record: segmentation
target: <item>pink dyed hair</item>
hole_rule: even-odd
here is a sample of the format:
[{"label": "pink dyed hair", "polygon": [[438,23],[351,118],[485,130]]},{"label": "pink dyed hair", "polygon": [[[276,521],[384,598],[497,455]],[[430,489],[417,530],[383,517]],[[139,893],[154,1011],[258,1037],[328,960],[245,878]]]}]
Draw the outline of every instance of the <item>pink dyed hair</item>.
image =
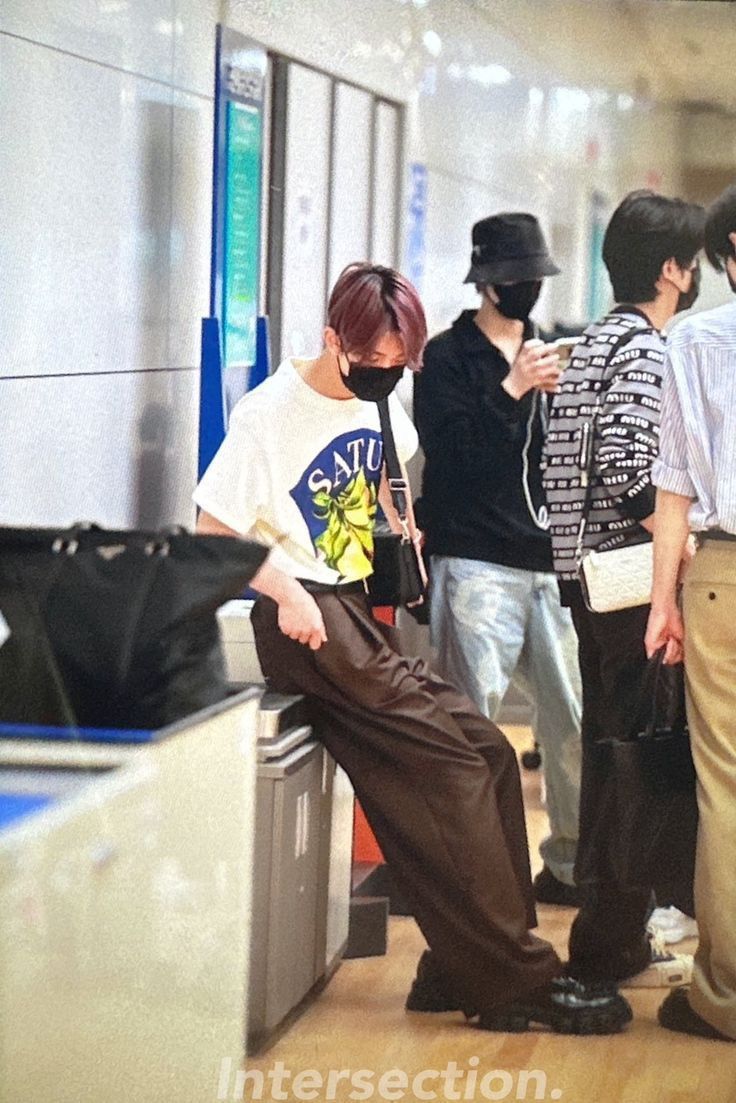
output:
[{"label": "pink dyed hair", "polygon": [[423,350],[427,340],[427,328],[425,314],[417,292],[411,283],[395,270],[383,266],[364,263],[354,263],[347,266],[340,275],[331,293],[328,305],[327,323],[339,336],[346,352],[365,354],[370,352],[376,341],[387,332],[396,332],[404,343],[408,365],[413,371],[421,368]]}]

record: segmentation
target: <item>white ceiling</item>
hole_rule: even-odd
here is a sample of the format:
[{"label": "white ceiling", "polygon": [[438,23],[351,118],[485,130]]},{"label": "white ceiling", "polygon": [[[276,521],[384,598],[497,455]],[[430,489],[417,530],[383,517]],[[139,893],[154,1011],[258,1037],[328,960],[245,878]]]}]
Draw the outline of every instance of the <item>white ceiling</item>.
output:
[{"label": "white ceiling", "polygon": [[602,85],[660,101],[713,107],[736,113],[736,4],[728,0],[468,0],[505,33],[517,39],[528,53],[546,62],[572,82],[584,86]]}]

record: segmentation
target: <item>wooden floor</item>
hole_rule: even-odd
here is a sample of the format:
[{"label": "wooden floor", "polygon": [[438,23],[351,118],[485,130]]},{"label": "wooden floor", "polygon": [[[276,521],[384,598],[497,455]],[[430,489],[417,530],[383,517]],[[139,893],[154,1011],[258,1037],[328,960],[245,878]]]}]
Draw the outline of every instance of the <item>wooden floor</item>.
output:
[{"label": "wooden floor", "polygon": [[[736,1046],[694,1039],[663,1031],[656,1023],[656,1010],[665,993],[661,990],[631,990],[626,993],[634,1009],[635,1020],[624,1034],[608,1038],[567,1038],[538,1031],[521,1035],[493,1035],[468,1026],[460,1015],[408,1015],[402,1008],[424,942],[412,919],[392,918],[388,956],[344,963],[320,998],[273,1048],[248,1063],[248,1069],[266,1074],[266,1085],[261,1096],[248,1080],[243,1098],[339,1100],[374,1099],[441,1099],[561,1099],[567,1103],[736,1103]],[[523,774],[533,861],[539,866],[536,844],[545,831],[546,816],[540,802],[539,774]],[[310,1093],[308,1077],[286,1094],[273,1094],[267,1074],[279,1060],[294,1077],[299,1071],[316,1070],[322,1075],[323,1090]],[[573,913],[566,909],[540,906],[540,930],[564,956],[568,928]],[[410,1086],[416,1074],[424,1070],[442,1070],[455,1061],[459,1075],[453,1080],[425,1079],[414,1092]],[[344,1079],[328,1087],[329,1070],[370,1070],[374,1077],[354,1085]],[[391,1070],[401,1070],[409,1080],[398,1079],[379,1094],[380,1076]],[[531,745],[525,729],[506,729],[519,750]],[[525,1070],[539,1073],[527,1083],[518,1075]],[[485,1095],[481,1090],[484,1076],[497,1070],[499,1074],[485,1081]],[[693,942],[676,947],[693,951]]]}]

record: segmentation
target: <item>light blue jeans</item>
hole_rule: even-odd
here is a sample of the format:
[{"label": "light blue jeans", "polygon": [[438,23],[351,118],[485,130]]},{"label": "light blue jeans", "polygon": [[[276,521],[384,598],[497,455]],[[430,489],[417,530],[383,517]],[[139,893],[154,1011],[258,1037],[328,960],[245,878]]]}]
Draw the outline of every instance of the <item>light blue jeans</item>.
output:
[{"label": "light blue jeans", "polygon": [[512,568],[465,558],[433,556],[431,562],[431,635],[440,674],[471,698],[484,715],[495,721],[512,677],[534,708],[533,731],[543,759],[550,833],[539,848],[544,862],[561,882],[574,885],[573,870],[577,845],[581,755],[581,686],[577,655],[577,638],[568,610],[561,606],[555,574]]}]

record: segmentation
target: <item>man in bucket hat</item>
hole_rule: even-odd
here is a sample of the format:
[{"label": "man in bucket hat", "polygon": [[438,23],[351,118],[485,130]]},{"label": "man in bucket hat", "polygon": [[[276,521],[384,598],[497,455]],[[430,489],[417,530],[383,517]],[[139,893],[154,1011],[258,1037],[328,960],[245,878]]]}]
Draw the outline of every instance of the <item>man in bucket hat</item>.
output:
[{"label": "man in bucket hat", "polygon": [[561,372],[557,350],[537,339],[530,314],[540,294],[544,278],[559,273],[535,216],[515,211],[487,217],[473,226],[471,265],[465,283],[474,283],[481,298],[479,309],[463,311],[449,329],[435,337],[426,347],[423,373],[416,377],[414,413],[426,461],[419,507],[431,564],[431,635],[443,676],[465,692],[490,719],[495,719],[513,676],[535,707],[534,732],[543,757],[551,835],[540,845],[544,865],[534,884],[538,901],[571,906],[578,902],[573,876],[578,830],[581,701],[575,635],[569,613],[561,607],[552,561],[548,514],[543,495],[540,465],[549,397],[556,390]]}]

